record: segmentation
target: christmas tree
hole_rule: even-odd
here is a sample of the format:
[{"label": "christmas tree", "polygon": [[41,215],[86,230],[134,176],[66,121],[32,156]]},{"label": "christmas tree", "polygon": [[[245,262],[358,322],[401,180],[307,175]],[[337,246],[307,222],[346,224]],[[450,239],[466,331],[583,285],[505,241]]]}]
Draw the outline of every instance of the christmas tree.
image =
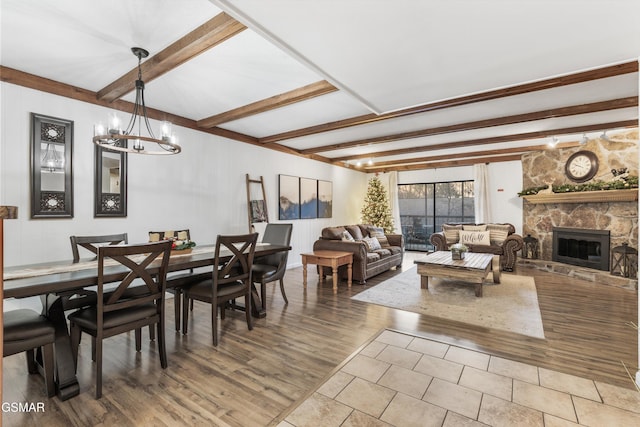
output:
[{"label": "christmas tree", "polygon": [[369,180],[368,187],[364,202],[364,206],[361,211],[363,223],[372,225],[383,228],[387,234],[394,232],[394,223],[389,204],[387,193],[379,177],[375,176]]}]

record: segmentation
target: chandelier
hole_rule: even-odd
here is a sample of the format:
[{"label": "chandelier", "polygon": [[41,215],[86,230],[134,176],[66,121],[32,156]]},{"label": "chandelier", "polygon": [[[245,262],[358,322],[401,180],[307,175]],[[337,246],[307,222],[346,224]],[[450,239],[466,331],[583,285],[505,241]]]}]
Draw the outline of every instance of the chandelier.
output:
[{"label": "chandelier", "polygon": [[[179,154],[182,148],[177,143],[172,131],[172,124],[166,121],[162,122],[160,138],[156,138],[151,128],[147,114],[144,98],[144,89],[145,85],[142,79],[141,64],[142,58],[148,57],[149,52],[143,48],[133,47],[132,52],[138,59],[138,77],[135,83],[136,95],[132,115],[126,128],[122,130],[120,118],[114,113],[110,116],[107,127],[101,124],[95,126],[93,142],[97,145],[106,149],[121,152],[141,154],[164,155]],[[143,121],[147,135],[141,134]]]}]

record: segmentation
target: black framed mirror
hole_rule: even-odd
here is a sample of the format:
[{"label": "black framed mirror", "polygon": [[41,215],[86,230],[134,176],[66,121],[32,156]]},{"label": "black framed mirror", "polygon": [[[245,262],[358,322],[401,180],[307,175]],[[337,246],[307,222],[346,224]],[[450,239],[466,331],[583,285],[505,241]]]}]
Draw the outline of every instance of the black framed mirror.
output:
[{"label": "black framed mirror", "polygon": [[31,113],[31,218],[73,217],[73,188],[72,165],[73,139],[73,121]]},{"label": "black framed mirror", "polygon": [[[127,217],[127,153],[114,151],[95,145],[95,177],[94,200],[94,217]],[[121,140],[119,146],[126,146],[127,140]]]}]

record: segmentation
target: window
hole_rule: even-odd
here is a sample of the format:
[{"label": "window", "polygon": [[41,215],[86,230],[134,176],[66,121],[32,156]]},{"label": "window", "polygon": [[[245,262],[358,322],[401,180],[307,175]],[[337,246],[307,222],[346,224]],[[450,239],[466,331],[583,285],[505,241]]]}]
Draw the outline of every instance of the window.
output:
[{"label": "window", "polygon": [[427,183],[421,184],[402,184],[398,186],[399,205],[402,231],[404,236],[406,249],[424,251],[434,248],[429,242],[430,235],[434,232],[440,231],[443,223],[453,222],[455,223],[474,222],[475,218],[474,205],[474,181],[459,181],[457,182]]}]

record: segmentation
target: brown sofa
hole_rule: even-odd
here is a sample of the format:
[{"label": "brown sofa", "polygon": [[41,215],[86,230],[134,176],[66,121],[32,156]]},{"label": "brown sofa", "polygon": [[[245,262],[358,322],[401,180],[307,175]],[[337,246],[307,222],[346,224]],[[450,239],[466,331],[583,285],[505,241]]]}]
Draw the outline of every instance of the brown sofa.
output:
[{"label": "brown sofa", "polygon": [[[515,227],[511,224],[506,223],[500,224],[465,224],[449,223],[443,225],[443,231],[434,233],[430,237],[430,241],[435,247],[437,251],[444,251],[449,250],[449,246],[454,243],[452,238],[455,234],[455,229],[461,230],[465,226],[476,227],[486,225],[491,235],[491,243],[487,245],[466,244],[470,252],[491,253],[491,254],[500,255],[500,261],[501,269],[505,271],[513,271],[517,260],[517,252],[523,247],[523,240],[521,236],[515,233]],[[449,242],[445,234],[445,227],[448,231]],[[499,232],[506,232],[506,236],[499,236]]]},{"label": "brown sofa", "polygon": [[[353,256],[352,277],[353,281],[364,284],[368,278],[386,271],[395,266],[401,267],[404,253],[404,242],[402,234],[385,234],[388,244],[383,243],[385,238],[381,238],[381,249],[371,251],[363,239],[372,237],[372,235],[379,235],[382,230],[369,225],[359,224],[355,225],[332,227],[327,227],[322,230],[321,237],[314,243],[313,250],[328,250],[352,252]],[[344,279],[347,275],[347,268],[344,266],[339,268],[339,276]],[[356,241],[343,241],[343,234],[346,230]],[[323,267],[325,275],[331,275],[331,268]]]}]

